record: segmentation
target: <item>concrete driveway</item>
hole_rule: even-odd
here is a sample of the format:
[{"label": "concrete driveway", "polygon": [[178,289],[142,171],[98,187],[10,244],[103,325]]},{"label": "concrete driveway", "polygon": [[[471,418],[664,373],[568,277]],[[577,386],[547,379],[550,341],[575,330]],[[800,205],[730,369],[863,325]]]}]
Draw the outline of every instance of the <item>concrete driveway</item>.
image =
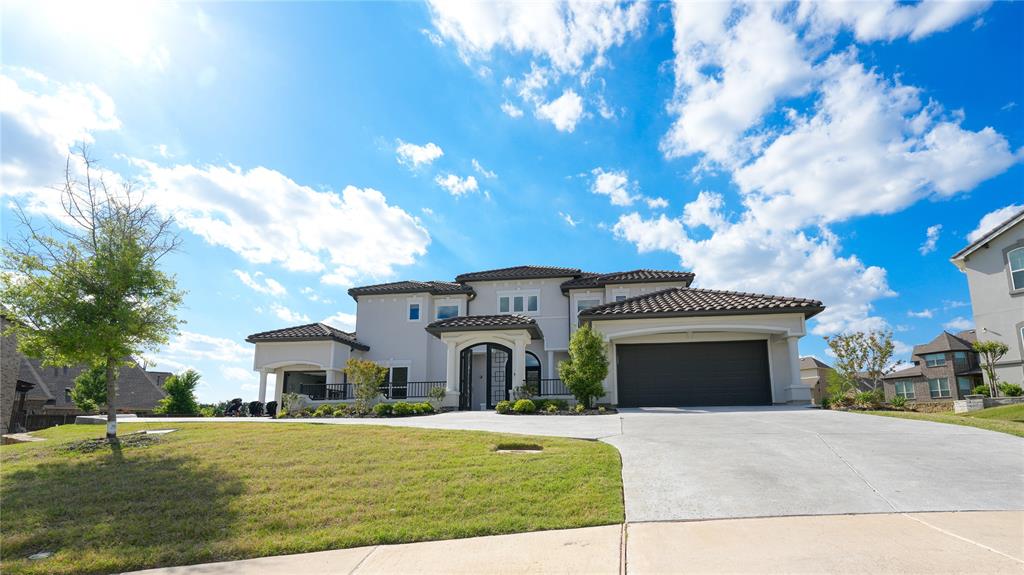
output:
[{"label": "concrete driveway", "polygon": [[969,427],[803,408],[776,407],[739,409],[623,410],[621,434],[602,439],[617,447],[622,454],[626,513],[628,522],[891,512],[989,510],[1024,510],[1024,439]]}]

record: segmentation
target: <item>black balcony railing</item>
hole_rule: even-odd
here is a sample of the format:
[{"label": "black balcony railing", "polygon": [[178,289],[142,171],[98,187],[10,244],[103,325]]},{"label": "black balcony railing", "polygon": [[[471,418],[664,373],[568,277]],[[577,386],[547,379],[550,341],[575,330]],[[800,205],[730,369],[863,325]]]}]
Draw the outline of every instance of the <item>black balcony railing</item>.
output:
[{"label": "black balcony railing", "polygon": [[539,392],[539,396],[572,395],[561,379],[556,378],[552,379],[540,379]]},{"label": "black balcony railing", "polygon": [[447,381],[421,381],[386,383],[380,387],[380,391],[383,396],[388,399],[427,398],[430,389],[437,387],[446,387]]},{"label": "black balcony railing", "polygon": [[336,383],[332,384],[300,384],[299,393],[307,396],[312,400],[316,401],[329,400],[340,400],[353,399],[354,395],[352,385],[347,383]]}]

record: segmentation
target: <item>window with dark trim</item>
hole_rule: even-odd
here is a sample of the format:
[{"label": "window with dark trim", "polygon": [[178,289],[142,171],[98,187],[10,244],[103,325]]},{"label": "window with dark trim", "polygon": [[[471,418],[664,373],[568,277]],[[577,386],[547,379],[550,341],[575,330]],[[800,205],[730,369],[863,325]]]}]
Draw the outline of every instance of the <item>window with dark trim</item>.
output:
[{"label": "window with dark trim", "polygon": [[937,354],[929,354],[922,356],[925,361],[927,367],[938,367],[946,365],[946,359],[945,354],[939,353]]},{"label": "window with dark trim", "polygon": [[1007,253],[1007,258],[1011,276],[1012,288],[1014,291],[1019,290],[1024,290],[1024,247],[1020,247],[1012,250]]},{"label": "window with dark trim", "polygon": [[408,306],[408,321],[418,321],[420,318],[420,303],[410,303]]},{"label": "window with dark trim", "polygon": [[948,378],[934,378],[929,380],[929,387],[931,398],[951,398],[951,393]]},{"label": "window with dark trim", "polygon": [[916,399],[916,396],[913,383],[911,380],[897,380],[895,383],[895,395],[909,400]]}]

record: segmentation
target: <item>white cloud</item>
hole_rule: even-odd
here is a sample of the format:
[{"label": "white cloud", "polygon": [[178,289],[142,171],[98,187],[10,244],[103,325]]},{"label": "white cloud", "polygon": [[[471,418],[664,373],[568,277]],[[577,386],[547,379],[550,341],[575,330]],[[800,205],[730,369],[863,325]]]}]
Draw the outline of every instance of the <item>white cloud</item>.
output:
[{"label": "white cloud", "polygon": [[283,321],[290,323],[308,323],[310,320],[309,316],[300,312],[294,311],[283,305],[276,303],[270,305],[270,307],[277,317]]},{"label": "white cloud", "polygon": [[669,202],[665,198],[659,197],[654,198],[645,198],[645,201],[649,209],[663,209],[669,207]]},{"label": "white cloud", "polygon": [[639,196],[632,193],[637,187],[635,183],[630,181],[626,171],[607,171],[599,167],[591,171],[594,176],[591,188],[592,193],[610,197],[611,205],[622,206],[630,206]]},{"label": "white cloud", "polygon": [[330,304],[334,302],[330,298],[325,298],[316,290],[310,287],[304,287],[299,291],[310,301],[326,304]]},{"label": "white cloud", "polygon": [[485,178],[490,179],[494,179],[498,177],[496,173],[485,168],[474,158],[472,161],[472,165],[475,171],[481,175]]},{"label": "white cloud", "polygon": [[947,330],[958,331],[968,330],[974,328],[974,325],[973,321],[961,316],[959,316],[943,324],[943,328]]},{"label": "white cloud", "polygon": [[266,277],[262,277],[262,284],[259,279],[263,276],[262,272],[256,272],[252,275],[242,270],[235,269],[233,272],[244,284],[259,293],[279,297],[287,294],[286,288],[277,281],[272,278]]},{"label": "white cloud", "polygon": [[560,97],[552,101],[538,106],[535,111],[537,118],[550,120],[558,131],[572,133],[583,114],[582,98],[572,89],[566,89]]},{"label": "white cloud", "polygon": [[953,309],[970,306],[969,302],[958,300],[943,300],[943,308],[947,310]]},{"label": "white cloud", "polygon": [[3,142],[3,153],[0,162],[0,195],[15,195],[33,192],[54,185],[61,179],[70,148],[77,143],[93,143],[95,132],[120,130],[121,123],[116,114],[114,101],[104,91],[92,84],[54,82],[32,70],[4,66],[0,71],[0,136]]},{"label": "white cloud", "polygon": [[228,363],[235,362],[247,362],[252,360],[252,350],[236,341],[189,331],[182,331],[166,346],[158,353],[156,363],[160,365],[161,359],[175,362],[179,365],[190,365],[197,361],[211,361]]},{"label": "white cloud", "polygon": [[907,315],[908,317],[919,318],[924,318],[931,319],[934,315],[934,310],[925,308],[920,311],[908,310]]},{"label": "white cloud", "polygon": [[[826,305],[827,310],[814,318],[812,332],[821,336],[849,329],[870,329],[886,327],[886,322],[880,317],[872,315],[874,300],[895,295],[888,285],[885,269],[874,266],[867,266],[854,255],[842,256],[838,238],[823,228],[814,237],[802,231],[775,229],[763,226],[749,215],[735,222],[728,222],[720,211],[721,198],[715,194],[704,193],[691,205],[687,205],[682,218],[670,218],[664,215],[646,219],[637,213],[622,215],[612,229],[617,237],[632,242],[641,253],[660,250],[677,254],[682,267],[693,270],[701,287],[750,291],[819,299]],[[698,240],[690,238],[686,226],[708,226],[712,232],[708,238]]]},{"label": "white cloud", "polygon": [[220,372],[223,378],[229,382],[240,384],[243,389],[252,390],[258,389],[258,385],[252,382],[258,381],[259,375],[252,370],[237,366],[220,366]]},{"label": "white cloud", "polygon": [[442,148],[432,142],[422,145],[417,145],[404,142],[401,139],[397,140],[398,145],[396,149],[397,161],[401,164],[413,168],[417,168],[430,164],[444,154]]},{"label": "white cloud", "polygon": [[459,0],[430,0],[430,6],[434,25],[440,35],[453,42],[465,60],[488,59],[495,48],[500,47],[512,52],[523,52],[549,61],[554,68],[563,73],[579,72],[589,60],[591,66],[604,65],[606,51],[613,46],[621,45],[628,36],[638,34],[646,22],[647,3],[587,2],[521,2],[507,1],[485,2],[466,2]]},{"label": "white cloud", "polygon": [[990,3],[985,1],[963,2],[938,1],[909,4],[895,1],[875,2],[816,2],[804,0],[798,9],[798,19],[809,22],[814,36],[835,35],[841,27],[851,29],[859,41],[893,40],[905,36],[914,41],[944,30],[987,9]]},{"label": "white cloud", "polygon": [[203,166],[181,165],[166,167],[136,159],[143,171],[141,180],[150,191],[149,196],[166,212],[173,213],[179,225],[198,235],[211,244],[226,247],[253,264],[279,263],[291,271],[319,272],[324,283],[350,286],[357,278],[390,276],[395,266],[411,264],[426,252],[431,237],[418,220],[397,206],[389,205],[385,196],[379,191],[348,186],[339,193],[317,190],[298,184],[280,172],[262,166],[245,171],[236,166]]},{"label": "white cloud", "polygon": [[571,227],[576,227],[583,220],[578,220],[573,218],[571,214],[566,213],[562,212],[558,212],[559,216]]},{"label": "white cloud", "polygon": [[524,115],[523,110],[511,103],[506,101],[507,102],[502,103],[500,107],[503,112],[507,115],[513,118],[518,118]]},{"label": "white cloud", "polygon": [[972,242],[976,241],[1016,214],[1024,209],[1024,205],[1012,204],[988,213],[981,218],[977,227],[967,235],[967,241]]},{"label": "white cloud", "polygon": [[451,173],[444,176],[438,175],[435,179],[435,183],[446,190],[452,195],[458,197],[470,193],[478,191],[478,183],[474,176],[471,175],[463,178]]},{"label": "white cloud", "polygon": [[342,312],[338,312],[321,320],[321,322],[341,330],[343,331],[352,332],[355,330],[356,322],[356,316],[353,314]]},{"label": "white cloud", "polygon": [[923,256],[935,251],[937,242],[940,236],[942,228],[942,224],[937,224],[928,227],[926,231],[926,238],[919,248],[919,253]]},{"label": "white cloud", "polygon": [[428,29],[421,29],[420,32],[434,45],[438,47],[443,47],[445,44],[444,40],[441,36],[434,32]]}]

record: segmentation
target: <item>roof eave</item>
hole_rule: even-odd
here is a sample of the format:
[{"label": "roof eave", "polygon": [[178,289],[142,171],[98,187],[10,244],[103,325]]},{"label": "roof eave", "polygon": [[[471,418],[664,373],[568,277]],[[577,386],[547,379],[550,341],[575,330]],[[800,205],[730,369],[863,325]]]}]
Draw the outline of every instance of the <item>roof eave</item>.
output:
[{"label": "roof eave", "polygon": [[475,326],[431,327],[429,326],[424,329],[436,337],[439,337],[445,333],[484,331],[508,331],[523,330],[528,331],[533,339],[543,339],[543,335],[538,325],[495,325],[493,326]]},{"label": "roof eave", "polygon": [[804,314],[806,320],[825,310],[824,306],[809,308],[770,308],[755,310],[712,310],[657,312],[647,312],[615,314],[589,314],[582,312],[579,316],[580,320],[595,321],[625,319],[636,319],[662,317],[696,317],[719,316],[775,314],[800,313]]},{"label": "roof eave", "polygon": [[341,338],[330,336],[315,336],[293,337],[273,337],[253,339],[251,335],[245,339],[246,342],[254,344],[263,343],[295,343],[315,341],[334,341],[348,346],[353,349],[358,349],[364,351],[369,351],[370,347],[368,345],[357,342],[347,341]]},{"label": "roof eave", "polygon": [[964,263],[973,252],[983,247],[987,247],[989,243],[1010,228],[1024,220],[1024,210],[1022,210],[994,228],[974,242],[963,248],[952,256],[949,260],[962,270],[964,269]]}]

